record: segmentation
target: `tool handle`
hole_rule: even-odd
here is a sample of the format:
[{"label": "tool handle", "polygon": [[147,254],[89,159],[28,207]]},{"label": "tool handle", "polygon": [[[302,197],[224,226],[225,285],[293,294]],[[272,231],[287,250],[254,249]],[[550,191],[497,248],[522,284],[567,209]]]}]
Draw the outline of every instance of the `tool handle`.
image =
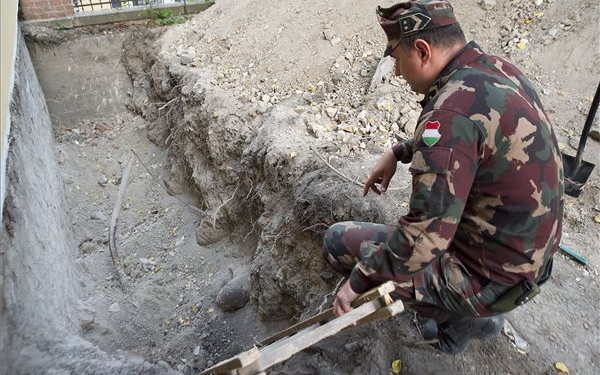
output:
[{"label": "tool handle", "polygon": [[575,160],[575,169],[572,174],[574,176],[579,168],[583,154],[586,142],[593,123],[600,100],[600,82],[597,89],[585,122],[581,136]]},{"label": "tool handle", "polygon": [[559,250],[568,256],[584,266],[588,264],[588,260],[584,257],[578,254],[565,245],[561,244],[559,246]]}]

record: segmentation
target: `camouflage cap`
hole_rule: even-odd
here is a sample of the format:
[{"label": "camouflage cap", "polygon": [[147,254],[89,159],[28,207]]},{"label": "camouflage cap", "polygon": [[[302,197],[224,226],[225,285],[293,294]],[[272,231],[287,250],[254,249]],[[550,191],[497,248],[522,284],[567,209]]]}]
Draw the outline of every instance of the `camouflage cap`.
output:
[{"label": "camouflage cap", "polygon": [[378,7],[376,11],[378,18],[380,24],[386,34],[388,41],[388,45],[383,56],[387,56],[392,52],[395,47],[389,43],[389,41],[398,40],[403,37],[410,35],[423,30],[431,29],[456,23],[457,21],[454,15],[452,7],[448,1],[442,0],[413,0],[411,1],[399,3],[387,8]]}]

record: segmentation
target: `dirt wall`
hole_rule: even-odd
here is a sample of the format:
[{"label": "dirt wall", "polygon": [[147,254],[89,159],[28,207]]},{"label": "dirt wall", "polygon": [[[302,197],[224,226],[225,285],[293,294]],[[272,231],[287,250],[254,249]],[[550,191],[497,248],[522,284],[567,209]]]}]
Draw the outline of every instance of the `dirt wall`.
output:
[{"label": "dirt wall", "polygon": [[[408,192],[392,191],[385,199],[362,198],[362,188],[339,177],[318,158],[324,155],[340,170],[355,179],[363,179],[356,172],[364,161],[341,160],[336,156],[329,157],[331,139],[307,138],[308,118],[315,115],[300,96],[291,96],[267,107],[265,111],[256,111],[256,102],[245,99],[243,94],[219,86],[217,74],[210,67],[190,69],[181,63],[179,57],[169,53],[178,30],[169,30],[159,40],[160,50],[148,76],[140,75],[134,79],[134,87],[149,88],[150,94],[135,90],[133,97],[148,95],[161,100],[160,104],[140,108],[151,125],[149,131],[151,139],[168,147],[181,180],[192,182],[207,217],[216,217],[215,221],[205,220],[199,225],[197,236],[199,245],[207,245],[231,234],[239,241],[255,241],[252,277],[253,293],[263,320],[280,320],[299,315],[309,307],[317,308],[337,278],[328,268],[321,255],[322,235],[329,225],[339,221],[351,220],[383,222],[393,222],[402,209],[393,201]],[[349,116],[354,117],[365,108],[372,110],[376,106],[378,96],[366,100]],[[400,181],[408,181],[408,169],[399,167]]]},{"label": "dirt wall", "polygon": [[114,32],[109,29],[103,33],[81,36],[76,42],[62,34],[55,40],[56,44],[52,45],[37,43],[30,43],[30,50],[37,74],[44,91],[52,123],[56,126],[68,126],[84,119],[94,120],[108,118],[120,112],[131,94],[131,83],[119,58],[123,44],[123,34]]}]

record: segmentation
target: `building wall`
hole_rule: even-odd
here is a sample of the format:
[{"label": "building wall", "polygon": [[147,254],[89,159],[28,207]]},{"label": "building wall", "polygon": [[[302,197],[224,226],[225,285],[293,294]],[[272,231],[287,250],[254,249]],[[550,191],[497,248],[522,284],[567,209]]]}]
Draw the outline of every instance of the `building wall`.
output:
[{"label": "building wall", "polygon": [[72,0],[20,0],[20,6],[24,21],[25,20],[50,19],[73,16],[75,14]]},{"label": "building wall", "polygon": [[8,139],[10,131],[10,121],[9,100],[12,93],[14,73],[14,62],[16,54],[17,18],[17,4],[18,0],[2,0],[0,3],[0,23],[2,26],[2,31],[0,34],[0,216],[1,216],[5,194],[6,184],[6,162],[8,150]]}]

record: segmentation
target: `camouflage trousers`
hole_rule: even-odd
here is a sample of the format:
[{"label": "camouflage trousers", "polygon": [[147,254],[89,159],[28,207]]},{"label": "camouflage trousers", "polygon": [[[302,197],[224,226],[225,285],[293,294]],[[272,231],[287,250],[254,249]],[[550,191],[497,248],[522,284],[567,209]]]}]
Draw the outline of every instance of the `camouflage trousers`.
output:
[{"label": "camouflage trousers", "polygon": [[[489,316],[497,314],[487,307],[492,304],[512,286],[489,282],[471,274],[451,251],[445,251],[422,270],[408,275],[396,273],[393,280],[397,286],[392,297],[401,299],[407,306],[425,316],[441,322],[469,317]],[[330,227],[324,237],[323,255],[333,269],[345,276],[349,276],[355,264],[361,260],[361,249],[387,241],[393,231],[397,231],[397,226],[362,222],[341,222]],[[382,278],[377,280],[377,275],[371,275],[374,287],[389,280]]]}]

